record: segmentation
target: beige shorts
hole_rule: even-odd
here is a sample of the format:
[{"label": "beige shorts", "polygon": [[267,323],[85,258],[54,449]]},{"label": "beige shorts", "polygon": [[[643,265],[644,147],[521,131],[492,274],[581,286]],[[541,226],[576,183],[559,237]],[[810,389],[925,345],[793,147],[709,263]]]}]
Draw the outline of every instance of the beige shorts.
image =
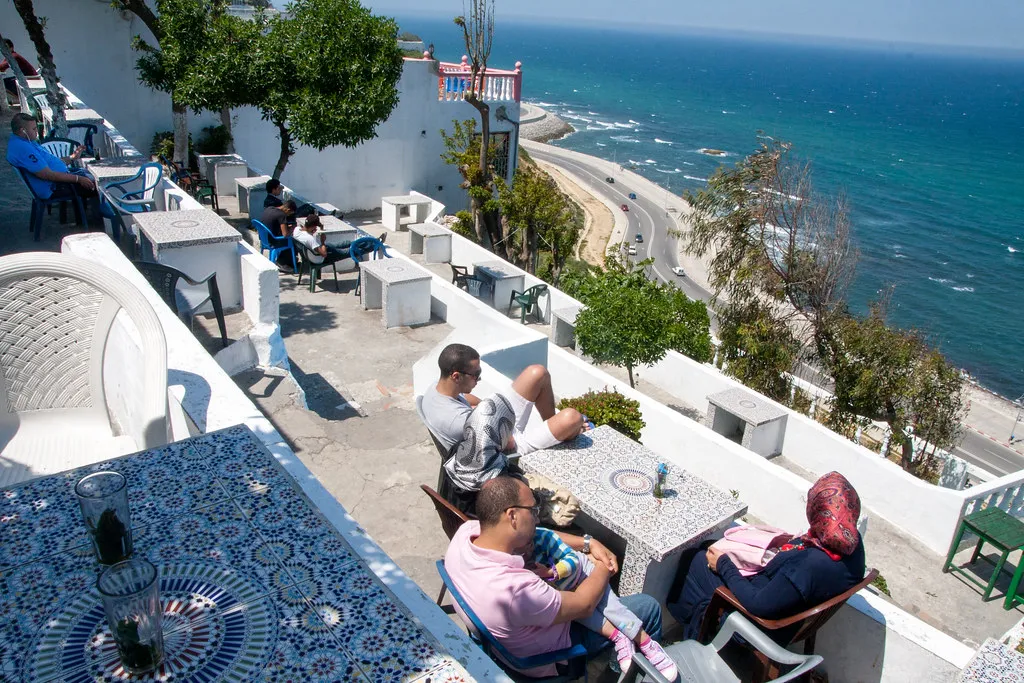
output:
[{"label": "beige shorts", "polygon": [[517,447],[515,452],[520,455],[552,447],[561,442],[554,437],[545,421],[536,421],[530,425],[530,419],[535,404],[519,395],[514,389],[510,388],[507,392],[501,393],[510,403],[515,413],[516,419],[513,434]]}]

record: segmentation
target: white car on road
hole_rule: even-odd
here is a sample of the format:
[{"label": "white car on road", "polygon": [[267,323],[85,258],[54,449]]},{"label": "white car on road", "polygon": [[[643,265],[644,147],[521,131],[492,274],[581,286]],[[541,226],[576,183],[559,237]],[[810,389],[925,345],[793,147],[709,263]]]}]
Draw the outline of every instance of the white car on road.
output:
[{"label": "white car on road", "polygon": [[632,256],[636,256],[637,254],[636,246],[630,245],[628,249],[628,255]]},{"label": "white car on road", "polygon": [[681,277],[685,277],[685,272],[683,268],[679,266],[671,267],[671,272],[677,276]]}]

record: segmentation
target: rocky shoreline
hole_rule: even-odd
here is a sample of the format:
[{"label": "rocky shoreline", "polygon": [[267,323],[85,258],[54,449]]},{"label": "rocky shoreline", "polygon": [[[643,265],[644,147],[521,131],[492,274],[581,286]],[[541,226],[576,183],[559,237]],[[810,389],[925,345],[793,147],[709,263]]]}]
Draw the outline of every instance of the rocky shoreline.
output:
[{"label": "rocky shoreline", "polygon": [[567,122],[535,105],[523,103],[521,107],[521,117],[520,136],[525,139],[540,142],[548,142],[562,138],[574,132],[575,128]]}]

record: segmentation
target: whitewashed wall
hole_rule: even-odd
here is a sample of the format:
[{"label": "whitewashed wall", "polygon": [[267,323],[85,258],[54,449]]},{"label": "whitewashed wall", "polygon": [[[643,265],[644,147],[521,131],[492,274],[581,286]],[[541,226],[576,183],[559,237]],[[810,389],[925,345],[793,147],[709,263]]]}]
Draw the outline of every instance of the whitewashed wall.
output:
[{"label": "whitewashed wall", "polygon": [[[464,102],[438,101],[438,79],[433,61],[407,59],[399,83],[400,101],[388,120],[377,128],[377,138],[354,148],[335,147],[319,152],[311,147],[299,146],[280,180],[302,195],[316,197],[333,204],[342,210],[379,209],[381,197],[416,190],[442,202],[453,212],[467,207],[467,194],[459,186],[462,176],[440,158],[445,149],[439,130],[451,130],[453,120],[478,119],[476,109]],[[237,152],[250,164],[271,173],[279,156],[277,129],[268,122],[262,121],[257,110],[246,108],[233,111],[237,121],[234,127]],[[512,125],[494,120],[498,104],[491,104],[491,132],[512,131]],[[505,103],[509,119],[518,120],[519,107],[516,102]]]},{"label": "whitewashed wall", "polygon": [[[91,108],[113,121],[133,145],[147,155],[154,132],[171,130],[171,102],[167,94],[154,91],[138,82],[134,64],[139,54],[131,49],[132,36],[141,35],[149,42],[154,42],[148,30],[133,14],[114,11],[106,0],[34,0],[36,15],[46,19],[45,31],[61,81]],[[0,2],[0,24],[4,36],[14,41],[17,50],[38,68],[38,57],[12,2]],[[203,127],[219,124],[219,116],[190,116],[190,129],[195,140]]]}]

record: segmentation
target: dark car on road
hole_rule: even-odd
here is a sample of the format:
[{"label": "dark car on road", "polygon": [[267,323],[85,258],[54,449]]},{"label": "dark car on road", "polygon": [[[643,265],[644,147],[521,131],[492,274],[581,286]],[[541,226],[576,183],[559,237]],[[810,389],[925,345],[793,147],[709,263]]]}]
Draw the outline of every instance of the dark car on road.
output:
[{"label": "dark car on road", "polygon": [[606,182],[612,184],[615,182],[613,177],[606,177]]},{"label": "dark car on road", "polygon": [[628,205],[626,204],[622,204],[620,207],[620,209],[624,212],[628,212],[629,210]]},{"label": "dark car on road", "polygon": [[635,236],[635,241],[638,243],[643,243],[644,239],[642,233],[637,232]]},{"label": "dark car on road", "polygon": [[631,200],[635,200],[636,198],[636,194],[632,192],[628,194],[628,198]]}]

